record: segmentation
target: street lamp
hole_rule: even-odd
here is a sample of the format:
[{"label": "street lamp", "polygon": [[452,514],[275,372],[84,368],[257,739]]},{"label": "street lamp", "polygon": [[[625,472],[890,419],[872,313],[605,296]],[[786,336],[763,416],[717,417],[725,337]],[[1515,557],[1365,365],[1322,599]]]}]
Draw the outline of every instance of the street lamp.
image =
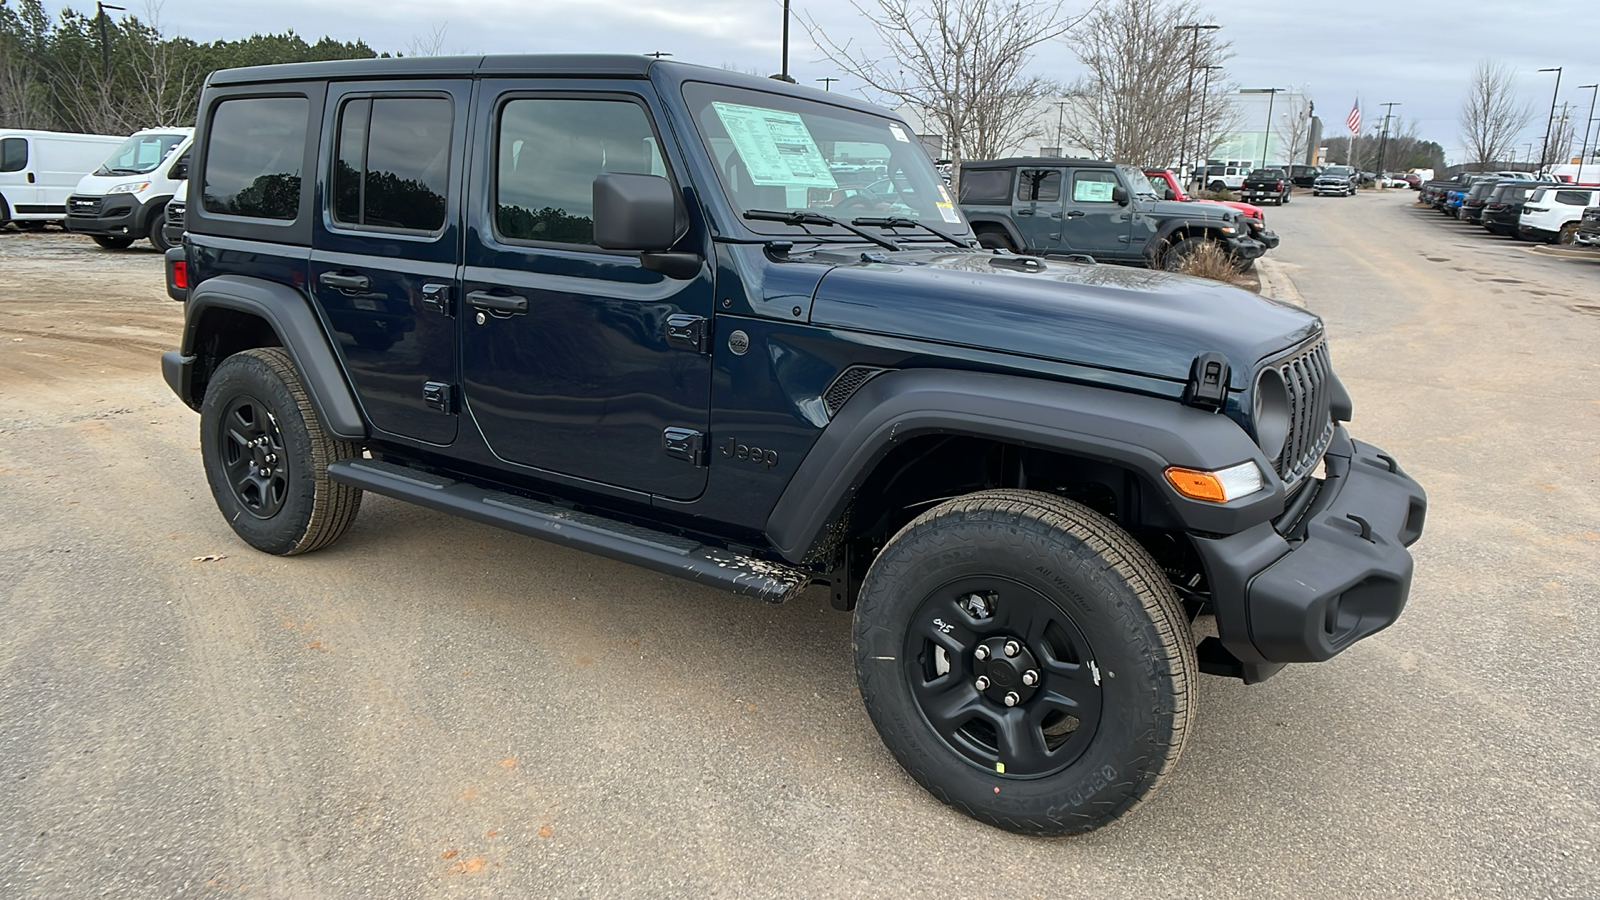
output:
[{"label": "street lamp", "polygon": [[1266,128],[1263,135],[1262,158],[1261,166],[1265,169],[1272,124],[1272,111],[1276,93],[1290,91],[1286,89],[1273,87],[1264,89],[1241,89],[1240,94],[1254,94],[1265,93],[1269,94],[1269,103]]},{"label": "street lamp", "polygon": [[1548,153],[1550,130],[1553,124],[1555,107],[1557,100],[1563,67],[1538,69],[1540,73],[1555,71],[1556,75],[1555,87],[1553,91],[1550,113],[1547,122],[1547,126],[1538,163],[1536,169],[1544,168]]},{"label": "street lamp", "polygon": [[789,36],[790,0],[784,0],[783,5],[782,40],[781,80],[793,83],[789,73]]},{"label": "street lamp", "polygon": [[[1196,151],[1194,159],[1199,161],[1203,171],[1206,162],[1205,157],[1205,144],[1204,133],[1206,121],[1206,105],[1209,94],[1209,83],[1212,71],[1224,69],[1222,65],[1209,65],[1198,68],[1205,73],[1203,77],[1203,84],[1202,101],[1199,120],[1196,126]],[[1188,153],[1186,145],[1183,152]],[[1202,182],[1204,173],[1202,170]]]},{"label": "street lamp", "polygon": [[107,16],[105,10],[125,11],[125,8],[97,2],[97,21],[103,61],[103,78],[109,83],[111,76],[109,49],[106,28]]},{"label": "street lamp", "polygon": [[1065,158],[1063,137],[1064,108],[1068,101],[1062,100],[1053,102],[1058,108],[1058,119],[1057,140],[1056,145],[1059,153]]},{"label": "street lamp", "polygon": [[1192,107],[1193,76],[1196,66],[1198,51],[1198,41],[1200,32],[1220,29],[1221,25],[1193,23],[1192,24],[1176,26],[1175,30],[1180,32],[1186,30],[1192,31],[1193,37],[1190,61],[1190,66],[1186,86],[1184,119],[1180,146],[1186,154],[1190,111]]},{"label": "street lamp", "polygon": [[1404,104],[1397,102],[1379,104],[1387,109],[1382,122],[1382,131],[1380,139],[1377,174],[1382,177],[1385,170],[1386,145],[1388,134],[1388,125],[1392,112],[1392,107]]},{"label": "street lamp", "polygon": [[1588,152],[1588,146],[1590,127],[1593,123],[1597,95],[1600,95],[1600,83],[1586,85],[1580,85],[1579,89],[1591,89],[1591,107],[1589,119],[1586,123],[1584,138],[1580,148],[1579,166],[1574,182],[1581,185],[1584,166]]}]

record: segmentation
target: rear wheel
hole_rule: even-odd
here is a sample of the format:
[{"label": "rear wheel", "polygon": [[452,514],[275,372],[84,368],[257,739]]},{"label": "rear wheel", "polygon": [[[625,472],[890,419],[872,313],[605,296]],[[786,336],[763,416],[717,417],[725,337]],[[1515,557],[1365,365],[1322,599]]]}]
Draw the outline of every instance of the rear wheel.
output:
[{"label": "rear wheel", "polygon": [[980,246],[986,249],[999,249],[1008,250],[1014,253],[1020,251],[1005,232],[993,228],[989,228],[978,231],[977,236]]},{"label": "rear wheel", "polygon": [[1579,226],[1578,222],[1572,222],[1563,225],[1558,232],[1553,242],[1559,245],[1569,246],[1576,243],[1576,238]]},{"label": "rear wheel", "polygon": [[914,520],[892,539],[869,569],[855,614],[853,644],[862,699],[884,742],[909,774],[938,799],[980,821],[1011,831],[1041,835],[1078,833],[1109,823],[1149,796],[1176,761],[1192,725],[1196,666],[1192,637],[1176,596],[1154,560],[1114,523],[1087,508],[1050,494],[1018,490],[984,491],[941,504]]},{"label": "rear wheel", "polygon": [[326,470],[330,463],[358,455],[360,446],[326,435],[290,357],[282,348],[259,348],[236,353],[219,365],[209,382],[201,409],[201,449],[207,477],[217,505],[237,534],[254,548],[278,555],[292,555],[319,549],[340,537],[354,520],[360,507],[361,490],[331,481]]},{"label": "rear wheel", "polygon": [[1219,181],[1213,181],[1209,186],[1209,190],[1216,192],[1220,192],[1226,190],[1226,185],[1223,181],[1217,180]]},{"label": "rear wheel", "polygon": [[102,248],[110,250],[119,250],[126,249],[131,246],[134,241],[133,238],[102,235],[93,235],[91,239]]}]

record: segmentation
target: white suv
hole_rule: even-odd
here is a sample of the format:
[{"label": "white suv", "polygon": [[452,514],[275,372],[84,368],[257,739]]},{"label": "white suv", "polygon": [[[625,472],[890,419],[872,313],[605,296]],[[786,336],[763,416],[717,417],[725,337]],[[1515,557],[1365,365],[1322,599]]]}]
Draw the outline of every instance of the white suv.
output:
[{"label": "white suv", "polygon": [[1552,186],[1539,188],[1528,198],[1519,218],[1518,233],[1522,239],[1562,244],[1574,244],[1580,220],[1586,207],[1600,205],[1600,187]]}]

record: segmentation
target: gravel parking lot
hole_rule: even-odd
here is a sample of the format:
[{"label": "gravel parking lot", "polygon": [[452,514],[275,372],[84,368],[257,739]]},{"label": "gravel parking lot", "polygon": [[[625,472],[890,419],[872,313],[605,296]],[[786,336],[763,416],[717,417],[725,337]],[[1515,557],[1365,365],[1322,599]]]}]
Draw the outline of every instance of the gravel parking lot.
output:
[{"label": "gravel parking lot", "polygon": [[1219,897],[1600,897],[1600,488],[1600,260],[1549,257],[1413,207],[1409,191],[1341,198],[1302,197],[1267,214],[1284,245],[1271,255],[1330,329],[1335,366],[1356,400],[1355,434],[1388,449],[1431,493],[1410,607],[1396,626],[1323,665],[1291,667],[1260,686],[1204,679],[1197,730],[1174,776],[1133,816],[1087,837],[1040,841],[995,831],[947,809],[914,785],[882,747],[855,693],[847,619],[821,589],[774,608],[370,495],[354,528],[332,549],[288,560],[256,554],[237,540],[214,508],[197,455],[197,419],[161,382],[156,354],[177,344],[182,310],[163,293],[160,256],[144,246],[115,254],[71,235],[0,232],[0,605],[0,895],[7,898],[252,896],[317,898],[675,896]]}]

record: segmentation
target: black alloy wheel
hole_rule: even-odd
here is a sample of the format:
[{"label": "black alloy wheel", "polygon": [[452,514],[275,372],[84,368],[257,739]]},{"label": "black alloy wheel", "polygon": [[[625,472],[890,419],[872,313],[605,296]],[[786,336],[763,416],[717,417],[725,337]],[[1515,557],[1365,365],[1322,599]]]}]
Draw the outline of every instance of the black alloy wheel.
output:
[{"label": "black alloy wheel", "polygon": [[282,431],[271,409],[254,396],[242,394],[232,398],[218,422],[216,439],[226,480],[235,500],[244,511],[260,519],[269,519],[280,511],[289,492],[291,475]]},{"label": "black alloy wheel", "polygon": [[1000,575],[980,575],[945,584],[925,599],[912,619],[915,625],[907,634],[903,658],[912,695],[925,721],[950,749],[978,768],[1016,778],[1029,778],[1057,773],[1080,758],[1098,730],[1102,706],[1101,678],[1091,646],[1070,615],[1035,589]]}]

